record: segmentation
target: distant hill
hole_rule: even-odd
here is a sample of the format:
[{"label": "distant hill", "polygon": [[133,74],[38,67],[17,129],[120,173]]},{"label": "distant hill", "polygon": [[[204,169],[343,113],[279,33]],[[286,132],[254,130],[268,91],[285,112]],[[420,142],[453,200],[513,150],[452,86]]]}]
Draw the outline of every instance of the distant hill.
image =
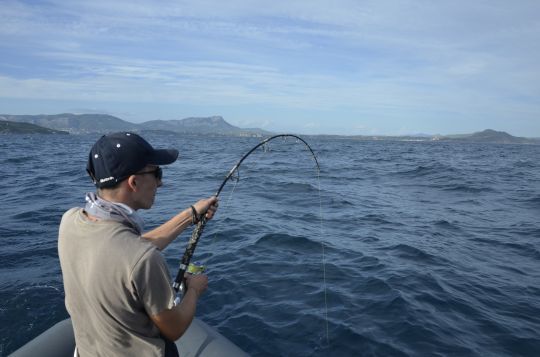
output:
[{"label": "distant hill", "polygon": [[28,123],[39,125],[47,128],[66,131],[73,134],[98,133],[107,133],[119,131],[164,131],[182,134],[209,135],[260,136],[271,134],[269,132],[259,129],[244,129],[236,127],[226,122],[221,116],[205,117],[198,117],[175,120],[153,120],[138,124],[132,123],[110,115],[102,114],[76,114],[64,113],[66,114],[48,115],[0,115],[0,120],[7,120],[15,122]]},{"label": "distant hill", "polygon": [[259,129],[243,129],[232,125],[227,122],[220,116],[213,116],[211,117],[193,117],[177,120],[158,120],[148,121],[140,124],[140,128],[147,130],[165,130],[183,134],[207,134],[222,135],[245,136],[261,136],[269,134],[269,132]]},{"label": "distant hill", "polygon": [[62,134],[66,135],[69,134],[68,132],[51,129],[29,123],[14,122],[12,121],[0,120],[0,134]]},{"label": "distant hill", "polygon": [[65,114],[47,115],[0,115],[0,120],[8,120],[18,122],[23,122],[30,123],[52,129],[66,131],[73,134],[96,133],[103,133],[119,131],[128,131],[137,129],[137,125],[123,120],[113,116],[102,114],[77,114],[63,113]]},{"label": "distant hill", "polygon": [[518,144],[540,144],[540,140],[538,139],[525,138],[521,137],[516,137],[502,131],[496,131],[491,129],[487,129],[483,131],[471,134],[457,135],[442,136],[437,138],[437,140],[450,141],[456,141],[488,143]]},{"label": "distant hill", "polygon": [[[247,129],[234,126],[225,121],[222,116],[202,117],[195,117],[173,120],[152,120],[138,124],[129,122],[113,116],[104,114],[77,114],[65,113],[53,115],[0,115],[0,121],[7,121],[33,124],[41,127],[59,131],[64,131],[74,134],[97,133],[107,133],[119,131],[149,132],[164,132],[176,134],[207,135],[254,136],[258,137],[271,135],[274,133],[260,129]],[[526,138],[513,136],[505,132],[488,129],[483,131],[470,134],[452,135],[432,135],[422,134],[403,136],[362,136],[324,135],[313,135],[317,137],[344,138],[360,140],[423,141],[466,142],[517,144],[540,144],[540,138]],[[15,129],[4,124],[4,133]],[[20,127],[16,130],[32,130]]]},{"label": "distant hill", "polygon": [[[220,116],[212,116],[214,117],[202,118],[187,118],[179,120],[156,120],[144,122],[140,126],[145,129],[156,130],[173,130],[176,132],[190,133],[195,131],[212,132],[233,132],[239,130],[239,128],[233,126],[228,123]],[[201,123],[205,124],[201,127]]]},{"label": "distant hill", "polygon": [[347,138],[359,140],[392,141],[431,141],[454,142],[498,143],[505,144],[540,144],[540,138],[526,138],[513,136],[505,132],[487,129],[483,131],[470,134],[450,135],[429,135],[423,134],[419,135],[397,136],[333,136],[328,136],[326,137],[343,138]]}]

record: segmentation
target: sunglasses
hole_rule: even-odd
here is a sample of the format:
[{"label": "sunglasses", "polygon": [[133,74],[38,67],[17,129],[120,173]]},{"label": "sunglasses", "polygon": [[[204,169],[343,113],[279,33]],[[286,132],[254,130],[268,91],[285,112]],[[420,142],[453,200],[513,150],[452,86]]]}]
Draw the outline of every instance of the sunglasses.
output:
[{"label": "sunglasses", "polygon": [[159,180],[161,180],[163,175],[163,172],[161,167],[157,167],[156,169],[151,171],[146,171],[133,174],[135,175],[152,174],[154,174],[155,178]]}]

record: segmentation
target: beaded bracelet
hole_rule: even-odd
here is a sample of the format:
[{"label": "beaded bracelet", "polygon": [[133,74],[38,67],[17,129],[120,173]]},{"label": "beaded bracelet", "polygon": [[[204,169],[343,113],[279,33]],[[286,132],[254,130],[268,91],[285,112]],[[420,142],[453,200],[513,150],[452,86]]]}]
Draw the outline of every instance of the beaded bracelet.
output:
[{"label": "beaded bracelet", "polygon": [[192,205],[191,204],[192,216],[192,224],[197,224],[198,222],[199,224],[200,218],[194,206]]}]

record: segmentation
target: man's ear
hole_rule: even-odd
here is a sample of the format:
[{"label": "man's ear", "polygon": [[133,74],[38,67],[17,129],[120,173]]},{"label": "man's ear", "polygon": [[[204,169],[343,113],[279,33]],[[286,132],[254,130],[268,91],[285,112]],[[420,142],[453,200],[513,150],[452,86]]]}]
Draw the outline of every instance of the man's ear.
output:
[{"label": "man's ear", "polygon": [[126,181],[128,187],[131,191],[136,192],[137,190],[137,176],[135,175],[130,175]]}]

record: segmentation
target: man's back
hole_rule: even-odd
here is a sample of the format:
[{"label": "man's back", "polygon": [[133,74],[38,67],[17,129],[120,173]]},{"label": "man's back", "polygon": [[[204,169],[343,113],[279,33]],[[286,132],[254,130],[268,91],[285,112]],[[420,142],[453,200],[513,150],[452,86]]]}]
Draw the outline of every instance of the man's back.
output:
[{"label": "man's back", "polygon": [[86,354],[95,356],[128,355],[163,356],[164,343],[156,326],[149,317],[173,306],[174,295],[169,280],[169,275],[165,261],[154,245],[142,239],[135,231],[125,224],[109,220],[92,221],[85,216],[82,209],[75,208],[66,212],[62,219],[59,234],[59,253],[66,295],[66,307],[72,318],[79,352],[82,356]]}]

